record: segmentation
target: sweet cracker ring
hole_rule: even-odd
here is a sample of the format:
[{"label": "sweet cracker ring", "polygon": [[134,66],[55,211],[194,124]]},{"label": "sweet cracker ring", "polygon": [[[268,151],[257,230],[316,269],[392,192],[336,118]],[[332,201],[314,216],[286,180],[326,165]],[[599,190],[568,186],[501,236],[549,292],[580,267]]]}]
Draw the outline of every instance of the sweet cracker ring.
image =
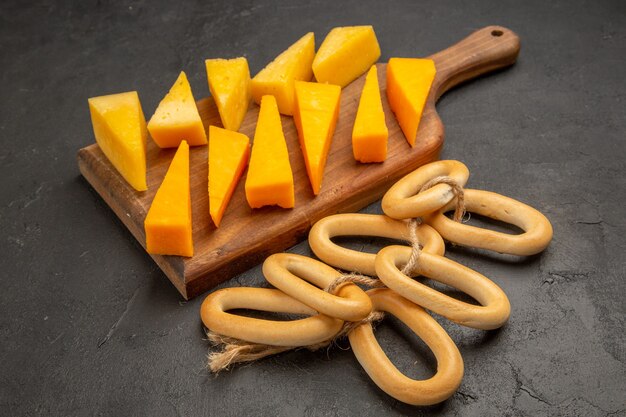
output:
[{"label": "sweet cracker ring", "polygon": [[438,231],[443,238],[459,245],[491,250],[501,253],[523,256],[536,254],[544,250],[552,239],[553,229],[548,219],[541,213],[535,209],[514,199],[495,193],[481,190],[465,189],[465,205],[467,211],[475,213],[520,227],[525,233],[514,235],[463,224],[452,220],[445,216],[445,212],[454,208],[454,201],[450,202],[446,207],[426,217],[425,221]]},{"label": "sweet cracker ring", "polygon": [[335,295],[320,289],[327,287],[341,275],[337,270],[321,262],[301,255],[285,253],[273,254],[266,259],[263,265],[263,272],[267,281],[285,293],[317,311],[328,316],[347,321],[358,321],[367,317],[373,308],[368,295],[356,285],[349,282],[343,284],[338,287]]},{"label": "sweet cracker ring", "polygon": [[384,311],[392,314],[402,321],[419,337],[425,342],[432,351],[437,361],[437,373],[428,380],[416,380],[409,378],[400,372],[387,357],[377,341],[370,323],[366,323],[357,327],[348,335],[351,347],[357,359],[372,380],[385,392],[391,396],[403,402],[414,405],[431,405],[441,402],[453,395],[460,385],[464,371],[463,360],[458,349],[453,341],[442,327],[422,308],[389,289],[377,289],[366,292],[372,300],[375,311]]},{"label": "sweet cracker ring", "polygon": [[[236,287],[218,290],[206,297],[201,307],[201,318],[205,326],[210,330],[221,335],[256,343],[275,346],[287,346],[292,347],[312,345],[330,340],[342,329],[343,321],[319,314],[314,310],[276,289]],[[312,317],[288,321],[279,321],[260,319],[231,314],[226,312],[232,309],[247,309],[271,312],[307,315]]]},{"label": "sweet cracker ring", "polygon": [[508,320],[510,313],[510,303],[505,293],[494,283],[482,274],[444,257],[423,252],[420,256],[416,268],[416,274],[420,274],[460,290],[477,300],[482,305],[478,306],[464,302],[444,294],[413,279],[401,272],[399,268],[407,263],[411,255],[411,248],[400,246],[389,246],[379,251],[375,262],[377,275],[385,285],[409,300],[423,307],[462,325],[479,329],[488,330],[501,327]]},{"label": "sweet cracker ring", "polygon": [[407,219],[420,217],[438,210],[454,199],[455,195],[451,186],[446,184],[438,184],[426,190],[420,192],[421,188],[429,181],[437,177],[451,177],[461,188],[465,185],[469,177],[469,170],[462,162],[451,160],[445,160],[426,164],[405,176],[393,185],[382,198],[382,209],[387,216],[397,219]]},{"label": "sweet cracker ring", "polygon": [[[362,214],[338,214],[329,216],[318,221],[312,228],[309,234],[309,244],[316,256],[326,263],[343,270],[350,271],[372,276],[376,275],[374,263],[376,255],[348,249],[332,242],[332,238],[340,236],[366,236],[390,238],[410,242],[408,224],[404,221],[392,219],[384,215]],[[443,239],[435,230],[426,224],[418,225],[417,233],[418,240],[423,247],[423,251],[440,255],[444,255],[445,247]]]}]

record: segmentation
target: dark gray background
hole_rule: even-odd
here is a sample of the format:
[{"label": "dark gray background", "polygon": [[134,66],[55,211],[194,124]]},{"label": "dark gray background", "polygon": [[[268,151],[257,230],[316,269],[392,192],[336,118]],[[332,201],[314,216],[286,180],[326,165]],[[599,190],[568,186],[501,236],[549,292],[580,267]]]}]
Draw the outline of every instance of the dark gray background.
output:
[{"label": "dark gray background", "polygon": [[[297,416],[464,415],[624,415],[626,409],[624,316],[626,228],[625,131],[626,3],[622,1],[494,1],[466,4],[449,2],[305,1],[263,4],[252,2],[115,2],[89,0],[75,3],[3,1],[0,10],[1,103],[0,110],[0,277],[0,415],[154,415]],[[486,25],[499,24],[517,31],[523,44],[516,66],[460,87],[443,97],[438,108],[447,129],[443,158],[463,160],[471,169],[470,187],[496,191],[530,203],[550,217],[555,237],[546,253],[522,261],[451,248],[448,255],[489,276],[507,292],[513,306],[510,322],[498,332],[473,331],[440,319],[458,345],[467,368],[459,392],[443,404],[427,408],[409,407],[385,395],[369,379],[348,349],[289,353],[213,377],[203,368],[207,351],[199,316],[200,297],[187,303],[77,171],[76,150],[93,142],[87,97],[138,89],[147,118],[181,70],[186,70],[197,98],[208,95],[203,59],[247,55],[253,74],[303,33],[315,30],[318,45],[331,27],[351,24],[374,24],[382,49],[382,62],[393,56],[423,56],[441,50]],[[427,378],[434,370],[432,353],[393,320],[378,327],[381,344],[401,370],[413,377]],[[264,285],[259,267],[232,280],[228,285]],[[377,242],[352,240],[346,243],[373,251]],[[309,254],[308,246],[302,243],[292,251]],[[381,212],[375,203],[367,212]]]}]

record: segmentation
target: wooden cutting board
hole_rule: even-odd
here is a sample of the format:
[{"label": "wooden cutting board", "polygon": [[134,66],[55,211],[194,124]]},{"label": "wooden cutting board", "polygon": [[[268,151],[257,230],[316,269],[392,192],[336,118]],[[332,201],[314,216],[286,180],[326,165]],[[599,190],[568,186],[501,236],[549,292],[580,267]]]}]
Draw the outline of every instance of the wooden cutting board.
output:
[{"label": "wooden cutting board", "polygon": [[[520,48],[518,35],[503,27],[490,26],[475,32],[457,44],[431,56],[436,65],[437,73],[420,123],[415,148],[408,145],[389,107],[386,97],[386,64],[377,64],[382,98],[389,132],[388,159],[382,164],[360,164],[353,159],[351,133],[365,76],[358,79],[342,90],[340,114],[327,162],[321,191],[317,198],[313,195],[292,118],[283,116],[282,121],[294,176],[296,205],[294,209],[271,207],[253,210],[246,203],[244,188],[245,172],[226,211],[219,230],[213,225],[209,214],[207,146],[191,148],[190,156],[193,233],[195,255],[191,258],[151,255],[186,300],[260,263],[270,254],[282,251],[306,238],[308,230],[317,220],[335,213],[357,211],[380,198],[395,181],[420,166],[437,159],[444,141],[444,128],[434,105],[444,92],[460,83],[490,71],[514,64]],[[95,143],[78,151],[78,163],[81,173],[107,203],[140,243],[145,247],[144,220],[154,196],[166,172],[176,149],[161,150],[148,139],[147,160],[148,191],[138,193],[128,185],[112,166]],[[213,98],[205,98],[197,102],[208,135],[208,125],[222,126]],[[240,131],[253,138],[259,107],[253,103],[245,118]]]}]

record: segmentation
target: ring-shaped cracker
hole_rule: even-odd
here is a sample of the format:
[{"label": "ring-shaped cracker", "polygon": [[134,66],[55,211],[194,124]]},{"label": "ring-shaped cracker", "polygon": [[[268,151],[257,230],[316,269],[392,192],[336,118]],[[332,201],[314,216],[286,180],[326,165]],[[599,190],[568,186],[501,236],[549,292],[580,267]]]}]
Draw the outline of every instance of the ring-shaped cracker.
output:
[{"label": "ring-shaped cracker", "polygon": [[[318,313],[309,307],[276,289],[236,287],[219,290],[207,296],[202,304],[200,312],[203,323],[210,330],[218,334],[251,342],[269,345],[294,347],[312,345],[330,340],[340,331],[344,322]],[[254,318],[227,313],[230,309],[247,309],[271,312],[307,315],[311,316],[306,318],[287,321],[278,321]]]},{"label": "ring-shaped cracker", "polygon": [[443,328],[422,308],[388,289],[375,289],[367,292],[372,300],[375,310],[391,313],[404,323],[419,337],[425,342],[432,351],[437,361],[437,373],[432,377],[425,380],[414,380],[401,373],[387,357],[377,341],[370,323],[362,324],[349,333],[349,341],[357,359],[372,380],[385,392],[391,396],[403,402],[414,405],[432,405],[443,401],[452,396],[460,385],[464,371],[463,359],[456,345]]},{"label": "ring-shaped cracker", "polygon": [[273,254],[266,259],[263,265],[263,272],[266,279],[277,288],[320,313],[328,316],[347,321],[360,321],[369,315],[372,309],[372,304],[366,293],[355,284],[348,282],[343,284],[338,287],[335,295],[320,289],[328,286],[341,275],[337,270],[319,261],[301,255],[286,253]]},{"label": "ring-shaped cracker", "polygon": [[508,320],[510,313],[510,304],[508,298],[499,286],[481,274],[447,258],[427,253],[421,253],[416,268],[415,275],[422,275],[455,288],[469,295],[482,305],[476,305],[458,300],[419,282],[402,273],[399,268],[404,267],[411,255],[411,249],[403,246],[388,246],[380,251],[376,258],[376,271],[380,280],[388,287],[409,300],[423,307],[462,325],[474,328],[486,330],[499,328]]},{"label": "ring-shaped cracker", "polygon": [[452,220],[445,216],[445,212],[454,208],[454,201],[439,211],[426,217],[425,221],[438,231],[443,238],[458,245],[492,250],[501,253],[523,256],[536,254],[544,250],[552,239],[553,230],[549,221],[542,213],[530,206],[509,197],[483,190],[465,189],[465,203],[466,211],[479,214],[493,219],[515,225],[525,231],[520,234],[509,234],[459,223]]},{"label": "ring-shaped cracker", "polygon": [[446,184],[438,184],[420,193],[421,188],[431,179],[441,176],[451,177],[460,187],[464,187],[469,177],[469,170],[463,163],[453,160],[445,160],[431,163],[422,166],[407,175],[394,184],[387,192],[382,199],[382,209],[387,216],[397,219],[406,219],[420,217],[439,210],[455,198],[453,188]]},{"label": "ring-shaped cracker", "polygon": [[[312,228],[309,234],[309,245],[317,257],[328,264],[346,271],[354,271],[365,275],[376,276],[374,263],[376,254],[362,252],[349,249],[336,244],[330,239],[341,236],[363,236],[382,237],[410,242],[408,225],[406,221],[392,219],[384,215],[364,214],[339,214],[326,217],[318,221]],[[417,227],[417,236],[423,251],[444,256],[445,248],[445,243],[439,234],[432,228],[424,223]]]}]

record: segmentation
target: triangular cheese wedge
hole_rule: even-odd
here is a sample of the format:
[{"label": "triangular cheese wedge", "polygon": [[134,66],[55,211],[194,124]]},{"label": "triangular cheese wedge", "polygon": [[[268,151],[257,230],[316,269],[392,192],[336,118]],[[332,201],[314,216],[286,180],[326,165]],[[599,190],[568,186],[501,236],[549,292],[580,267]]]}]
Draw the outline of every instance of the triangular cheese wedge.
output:
[{"label": "triangular cheese wedge", "polygon": [[317,195],[320,191],[325,164],[334,132],[339,112],[341,88],[335,85],[306,82],[295,82],[296,104],[294,115],[294,120],[298,131],[298,135],[307,170],[314,194]]},{"label": "triangular cheese wedge", "polygon": [[210,125],[209,129],[208,162],[208,187],[211,217],[218,228],[223,215],[242,173],[248,162],[250,151],[250,142],[248,137],[244,134],[227,130]]},{"label": "triangular cheese wedge", "polygon": [[146,123],[137,92],[133,91],[125,93],[96,97],[88,99],[91,117],[95,138],[101,150],[116,169],[129,184],[137,191],[147,191],[146,174],[146,140],[147,136]]},{"label": "triangular cheese wedge", "polygon": [[434,61],[427,59],[405,58],[391,58],[387,66],[387,96],[391,110],[393,111],[406,138],[411,147],[415,146],[416,135],[426,101],[436,73]]},{"label": "triangular cheese wedge", "polygon": [[252,94],[256,103],[260,105],[261,99],[264,95],[273,95],[276,99],[280,113],[286,115],[292,115],[294,110],[294,81],[309,81],[312,77],[312,70],[311,66],[315,55],[315,43],[313,31],[305,35],[276,58],[255,76],[251,82]]},{"label": "triangular cheese wedge", "polygon": [[180,144],[176,153],[169,167],[164,179],[155,196],[147,215],[144,223],[146,238],[146,249],[148,253],[153,254],[168,255],[193,256],[192,226],[189,167],[189,145],[183,140]]},{"label": "triangular cheese wedge", "polygon": [[215,101],[224,128],[233,131],[238,131],[246,113],[251,100],[250,75],[247,59],[243,57],[231,59],[209,59],[205,61],[208,82],[212,97]]},{"label": "triangular cheese wedge", "polygon": [[353,151],[355,159],[363,163],[374,162],[382,162],[386,159],[387,149],[388,130],[385,121],[385,116],[382,105],[377,74],[377,70],[376,65],[373,65],[368,72],[361,95],[352,134]]},{"label": "triangular cheese wedge", "polygon": [[295,202],[293,176],[289,159],[289,155],[275,98],[269,95],[262,98],[245,186],[247,200],[251,208],[257,208],[267,205],[278,205],[284,208],[293,208]]},{"label": "triangular cheese wedge", "polygon": [[148,129],[152,138],[157,145],[162,148],[178,147],[181,141],[185,140],[191,146],[203,145],[207,143],[206,133],[201,119],[188,81],[185,73],[181,72],[178,78],[168,93],[160,103],[148,124]]},{"label": "triangular cheese wedge", "polygon": [[330,83],[344,87],[364,73],[380,58],[381,51],[374,30],[372,26],[352,26],[350,27],[338,27],[331,30],[325,38],[316,55],[312,65],[313,72],[317,81],[321,83]]}]

